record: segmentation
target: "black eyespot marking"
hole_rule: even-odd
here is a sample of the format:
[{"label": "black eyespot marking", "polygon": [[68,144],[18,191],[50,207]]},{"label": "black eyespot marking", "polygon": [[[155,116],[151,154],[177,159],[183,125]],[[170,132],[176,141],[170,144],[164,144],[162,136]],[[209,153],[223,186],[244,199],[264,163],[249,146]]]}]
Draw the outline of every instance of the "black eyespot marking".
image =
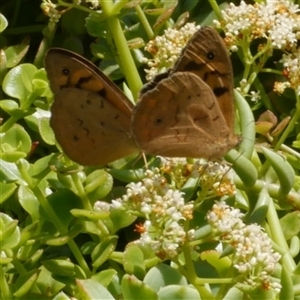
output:
[{"label": "black eyespot marking", "polygon": [[98,95],[103,96],[101,97],[106,98],[106,93],[105,89],[100,89],[102,90],[98,91]]},{"label": "black eyespot marking", "polygon": [[62,69],[62,73],[65,75],[69,75],[70,71],[67,67],[65,67]]},{"label": "black eyespot marking", "polygon": [[219,97],[228,92],[228,88],[224,87],[217,87],[213,89],[213,91],[216,97]]},{"label": "black eyespot marking", "polygon": [[188,95],[187,98],[189,100],[193,97],[190,95]]},{"label": "black eyespot marking", "polygon": [[78,81],[73,85],[78,88],[84,87],[83,86],[87,83],[89,83],[90,79],[91,81],[93,77],[92,75],[88,75],[90,76],[82,77],[78,78]]},{"label": "black eyespot marking", "polygon": [[214,52],[211,51],[206,54],[207,59],[212,60],[216,57],[215,56]]},{"label": "black eyespot marking", "polygon": [[79,139],[77,135],[74,135],[73,138],[73,140],[77,142],[78,140],[79,142]]},{"label": "black eyespot marking", "polygon": [[192,61],[188,62],[184,67],[184,70],[187,71],[193,71],[198,70],[202,68],[204,64],[202,63],[198,63],[194,61]]},{"label": "black eyespot marking", "polygon": [[87,105],[91,105],[92,103],[93,102],[89,99],[87,99],[86,102]]},{"label": "black eyespot marking", "polygon": [[162,124],[163,123],[163,119],[161,118],[156,118],[155,120],[155,124],[158,125]]}]

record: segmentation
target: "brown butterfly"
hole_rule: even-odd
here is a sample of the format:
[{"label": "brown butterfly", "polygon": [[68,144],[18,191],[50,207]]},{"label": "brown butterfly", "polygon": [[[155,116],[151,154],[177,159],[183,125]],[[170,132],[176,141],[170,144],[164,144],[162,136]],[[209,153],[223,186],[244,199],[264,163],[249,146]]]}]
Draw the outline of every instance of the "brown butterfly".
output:
[{"label": "brown butterfly", "polygon": [[94,65],[82,57],[72,52],[66,50],[55,48],[49,50],[46,56],[45,65],[52,90],[55,98],[51,110],[52,115],[50,123],[55,133],[56,138],[67,155],[73,160],[84,165],[99,165],[108,163],[141,150],[149,154],[178,157],[189,157],[218,158],[222,156],[239,142],[239,138],[233,133],[234,111],[233,106],[233,79],[231,63],[226,49],[221,38],[215,30],[209,27],[204,27],[195,34],[184,49],[174,68],[167,73],[159,75],[141,91],[138,104],[135,108],[117,86],[112,82]]},{"label": "brown butterfly", "polygon": [[184,49],[173,69],[165,74],[160,74],[150,83],[143,88],[140,94],[140,100],[134,110],[132,125],[132,133],[136,143],[141,150],[147,153],[171,157],[220,158],[239,143],[240,139],[233,133],[234,123],[233,73],[229,55],[221,38],[213,28],[205,27],[196,32]]}]

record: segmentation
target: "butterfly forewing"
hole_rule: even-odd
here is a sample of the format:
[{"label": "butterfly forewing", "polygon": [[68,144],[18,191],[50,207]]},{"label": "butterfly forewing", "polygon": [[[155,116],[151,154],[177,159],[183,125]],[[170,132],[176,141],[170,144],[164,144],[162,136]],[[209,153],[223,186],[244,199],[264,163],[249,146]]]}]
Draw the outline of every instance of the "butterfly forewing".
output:
[{"label": "butterfly forewing", "polygon": [[94,65],[82,57],[72,52],[63,49],[53,48],[48,51],[45,60],[45,65],[50,83],[51,88],[54,94],[54,102],[51,109],[52,114],[50,122],[56,137],[65,152],[70,158],[79,163],[85,165],[98,165],[105,164],[135,152],[138,151],[130,133],[131,121],[133,105],[119,89],[116,85],[112,82]]},{"label": "butterfly forewing", "polygon": [[209,27],[204,27],[197,31],[183,50],[182,53],[174,67],[172,72],[191,72],[200,77],[203,81],[209,85],[218,101],[220,107],[229,128],[233,130],[234,124],[234,111],[232,103],[233,99],[233,73],[230,58],[227,50],[222,39],[214,29]]},{"label": "butterfly forewing", "polygon": [[60,48],[52,48],[47,53],[45,60],[45,66],[50,82],[51,89],[55,93],[66,87],[74,87],[94,92],[99,94],[105,98],[109,98],[110,103],[118,108],[118,110],[131,117],[133,105],[119,88],[104,74],[93,64],[89,61],[76,53]]}]

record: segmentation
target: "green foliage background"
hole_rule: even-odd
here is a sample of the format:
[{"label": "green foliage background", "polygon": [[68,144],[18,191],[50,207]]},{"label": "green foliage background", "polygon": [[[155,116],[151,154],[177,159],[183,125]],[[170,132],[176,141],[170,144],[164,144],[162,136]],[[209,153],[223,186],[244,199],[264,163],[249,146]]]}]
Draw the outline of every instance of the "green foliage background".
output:
[{"label": "green foliage background", "polygon": [[[198,257],[194,259],[194,266],[182,264],[182,269],[174,267],[174,261],[164,264],[149,250],[130,243],[139,237],[132,226],[137,217],[129,214],[93,211],[93,204],[100,199],[109,201],[125,193],[125,185],[132,181],[138,181],[143,173],[143,161],[132,163],[132,158],[123,159],[111,164],[106,168],[87,168],[74,163],[62,155],[49,124],[52,96],[43,64],[45,53],[51,46],[66,48],[85,56],[93,62],[122,88],[126,79],[128,85],[127,94],[135,100],[145,80],[144,66],[141,62],[143,57],[149,55],[143,51],[143,45],[169,27],[179,27],[187,21],[203,25],[211,24],[218,14],[215,6],[224,7],[226,3],[211,1],[117,1],[114,6],[111,1],[100,1],[104,13],[91,9],[91,3],[76,4],[61,1],[58,8],[62,15],[57,24],[49,24],[49,17],[43,14],[40,0],[5,0],[0,3],[0,82],[2,87],[0,91],[0,132],[0,204],[1,244],[0,289],[1,299],[117,299],[201,299],[269,299],[276,297],[260,287],[247,290],[235,285],[236,276],[229,261],[220,259],[212,254],[210,263]],[[252,154],[254,147],[254,122],[262,112],[269,108],[280,120],[299,111],[294,95],[289,90],[280,97],[272,93],[272,84],[278,77],[264,74],[258,77],[257,86],[262,85],[266,97],[259,103],[246,102],[240,95],[236,95],[243,139],[240,153],[233,151],[226,156],[239,176],[235,181],[238,191],[237,200],[231,198],[227,201],[246,211],[246,223],[257,223],[263,225],[274,242],[276,250],[285,256],[274,277],[282,284],[281,300],[299,296],[299,213],[300,202],[299,187],[299,120],[295,120],[294,127],[285,141],[287,147],[296,146],[295,154],[282,148],[284,156],[272,151],[274,145]],[[204,215],[212,205],[213,201],[200,207],[198,213],[202,217],[194,220],[194,227],[205,232]],[[236,83],[242,78],[243,65],[237,53],[232,58]],[[186,195],[194,196],[196,185],[195,181],[192,186],[183,186]],[[202,249],[215,249],[208,239]],[[118,42],[125,47],[120,57]],[[158,166],[158,160],[153,160],[149,166]],[[211,289],[205,289],[204,283],[211,284]],[[206,233],[200,233],[199,238],[204,238]],[[222,272],[225,268],[228,272],[225,276]]]}]

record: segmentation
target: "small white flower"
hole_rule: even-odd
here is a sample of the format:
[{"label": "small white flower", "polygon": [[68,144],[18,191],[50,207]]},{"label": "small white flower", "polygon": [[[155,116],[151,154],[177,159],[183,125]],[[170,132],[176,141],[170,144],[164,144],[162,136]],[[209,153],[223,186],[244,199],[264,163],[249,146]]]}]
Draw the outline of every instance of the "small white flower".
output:
[{"label": "small white flower", "polygon": [[244,77],[240,82],[240,87],[242,88],[246,87],[248,83],[246,79]]},{"label": "small white flower", "polygon": [[194,23],[188,23],[178,30],[169,28],[165,31],[163,36],[159,36],[152,40],[145,46],[145,50],[151,54],[154,57],[150,59],[143,59],[150,69],[151,70],[145,70],[146,74],[147,74],[146,79],[151,80],[158,74],[164,72],[168,69],[172,67],[177,60],[182,50],[188,41],[192,36],[200,27],[195,25]]},{"label": "small white flower", "polygon": [[257,101],[261,99],[260,95],[260,91],[251,91],[250,93],[250,97],[252,102],[259,102]]},{"label": "small white flower", "polygon": [[195,239],[195,229],[190,229],[187,234],[188,239],[191,241]]},{"label": "small white flower", "polygon": [[288,80],[288,82],[283,83],[279,83],[279,82],[275,84],[275,87],[278,92],[281,93],[283,92],[285,88],[289,87],[295,89],[299,96],[300,94],[300,49],[296,48],[298,49],[296,49],[290,53],[283,54],[282,58],[280,62],[283,63],[284,68],[285,70],[285,74]]},{"label": "small white flower", "polygon": [[104,201],[96,201],[94,205],[94,210],[97,211],[110,211],[110,204]]},{"label": "small white flower", "polygon": [[111,207],[113,209],[118,209],[122,207],[122,205],[121,201],[117,200],[112,200]]}]

